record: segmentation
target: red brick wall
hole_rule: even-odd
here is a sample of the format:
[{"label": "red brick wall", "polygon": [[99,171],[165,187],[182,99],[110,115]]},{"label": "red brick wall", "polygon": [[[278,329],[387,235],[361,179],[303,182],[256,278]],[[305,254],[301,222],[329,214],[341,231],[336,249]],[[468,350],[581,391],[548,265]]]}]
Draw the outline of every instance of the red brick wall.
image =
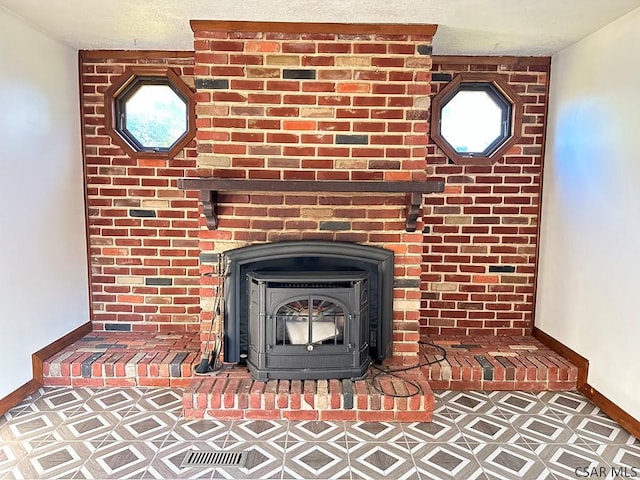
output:
[{"label": "red brick wall", "polygon": [[[201,31],[196,31],[196,56],[163,53],[87,52],[82,56],[82,98],[88,205],[93,318],[96,329],[199,330],[198,321],[211,319],[214,254],[251,243],[292,239],[328,239],[376,245],[396,251],[395,325],[396,352],[415,353],[419,327],[423,333],[528,334],[531,320],[548,61],[537,59],[481,59],[435,57],[432,68],[429,36],[331,33],[309,34]],[[197,92],[197,139],[173,160],[131,159],[104,132],[104,91],[126,66],[150,63],[170,66]],[[455,73],[472,70],[500,72],[524,99],[523,139],[493,166],[455,166],[427,138],[430,99]],[[207,230],[196,193],[176,189],[175,179],[184,176],[327,180],[445,180],[446,193],[425,196],[424,217],[414,234],[403,230],[408,198],[396,194],[226,193],[219,196],[220,229]]]},{"label": "red brick wall", "polygon": [[195,140],[172,160],[132,159],[105,134],[104,92],[127,66],[152,64],[172,67],[188,85],[193,86],[193,54],[153,52],[83,52],[81,59],[82,108],[85,149],[87,206],[88,212],[93,323],[96,330],[107,329],[141,331],[198,330],[199,316],[198,200],[175,187],[176,178],[184,176],[196,165]]},{"label": "red brick wall", "polygon": [[433,57],[432,88],[434,96],[456,73],[471,71],[498,72],[518,92],[524,103],[522,139],[494,164],[485,166],[458,166],[449,161],[433,142],[428,142],[427,171],[429,179],[446,181],[446,192],[425,197],[424,218],[425,230],[423,252],[422,277],[421,332],[431,334],[464,334],[513,335],[530,334],[532,326],[533,299],[543,142],[549,69],[549,59],[448,57]]},{"label": "red brick wall", "polygon": [[[334,180],[424,180],[425,168],[430,86],[430,35],[361,33],[357,34],[230,31],[213,23],[195,30],[197,105],[198,176],[224,178]],[[257,194],[248,191],[222,194],[219,200],[219,229],[200,231],[202,252],[214,254],[255,242],[269,242],[288,239],[321,239],[357,242],[391,249],[396,253],[395,324],[394,352],[401,355],[417,352],[420,264],[422,233],[404,231],[408,196],[381,194],[316,194],[304,192]],[[203,291],[208,286],[212,295],[215,278],[203,277]],[[202,320],[211,318],[211,305],[203,305]]]}]

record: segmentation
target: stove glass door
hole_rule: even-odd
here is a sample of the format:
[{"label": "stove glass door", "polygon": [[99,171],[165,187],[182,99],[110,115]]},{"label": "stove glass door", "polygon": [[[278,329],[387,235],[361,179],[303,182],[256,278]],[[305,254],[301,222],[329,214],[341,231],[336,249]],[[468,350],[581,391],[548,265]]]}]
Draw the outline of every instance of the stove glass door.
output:
[{"label": "stove glass door", "polygon": [[275,313],[276,345],[280,346],[291,345],[305,345],[310,352],[317,345],[344,345],[345,339],[345,329],[347,317],[346,309],[334,300],[326,296],[309,295],[290,299],[276,309]]}]

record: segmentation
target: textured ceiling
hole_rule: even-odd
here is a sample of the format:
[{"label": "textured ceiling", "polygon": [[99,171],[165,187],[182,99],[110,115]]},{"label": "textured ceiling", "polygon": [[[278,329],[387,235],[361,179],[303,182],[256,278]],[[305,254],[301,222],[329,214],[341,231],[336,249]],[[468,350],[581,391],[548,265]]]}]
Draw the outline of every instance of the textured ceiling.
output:
[{"label": "textured ceiling", "polygon": [[313,2],[309,0],[237,0],[225,1],[203,0],[0,0],[0,4],[43,32],[77,49],[152,49],[191,50],[193,37],[189,25],[189,19],[361,23],[422,23],[440,25],[434,40],[434,55],[517,55],[528,56],[551,55],[640,6],[640,0],[326,0]]}]

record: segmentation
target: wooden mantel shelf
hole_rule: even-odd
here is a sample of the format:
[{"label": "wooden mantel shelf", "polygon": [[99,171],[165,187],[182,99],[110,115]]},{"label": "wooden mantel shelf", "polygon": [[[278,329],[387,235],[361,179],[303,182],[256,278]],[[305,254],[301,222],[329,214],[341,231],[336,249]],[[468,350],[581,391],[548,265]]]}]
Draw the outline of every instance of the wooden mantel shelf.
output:
[{"label": "wooden mantel shelf", "polygon": [[397,193],[410,194],[410,204],[407,211],[406,230],[410,232],[415,231],[423,194],[443,192],[445,182],[435,181],[416,182],[412,181],[326,181],[304,180],[261,180],[239,179],[199,178],[180,178],[177,184],[181,190],[200,190],[200,199],[203,204],[208,227],[216,230],[218,223],[216,210],[217,202],[217,193],[223,191],[252,192],[320,192],[375,193]]}]

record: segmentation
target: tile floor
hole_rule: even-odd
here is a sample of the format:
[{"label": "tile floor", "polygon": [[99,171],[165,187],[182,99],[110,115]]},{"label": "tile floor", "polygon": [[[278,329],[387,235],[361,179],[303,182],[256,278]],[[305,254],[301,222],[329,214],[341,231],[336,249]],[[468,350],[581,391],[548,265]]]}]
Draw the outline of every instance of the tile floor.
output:
[{"label": "tile floor", "polygon": [[[640,443],[579,394],[571,392],[466,392],[444,391],[437,394],[434,422],[401,424],[350,422],[222,421],[181,419],[181,396],[179,391],[167,389],[135,388],[102,389],[46,387],[0,418],[0,479],[280,479],[411,479],[521,479],[632,478],[640,475]],[[189,449],[248,451],[245,467],[209,468],[179,468],[181,461]]]}]

